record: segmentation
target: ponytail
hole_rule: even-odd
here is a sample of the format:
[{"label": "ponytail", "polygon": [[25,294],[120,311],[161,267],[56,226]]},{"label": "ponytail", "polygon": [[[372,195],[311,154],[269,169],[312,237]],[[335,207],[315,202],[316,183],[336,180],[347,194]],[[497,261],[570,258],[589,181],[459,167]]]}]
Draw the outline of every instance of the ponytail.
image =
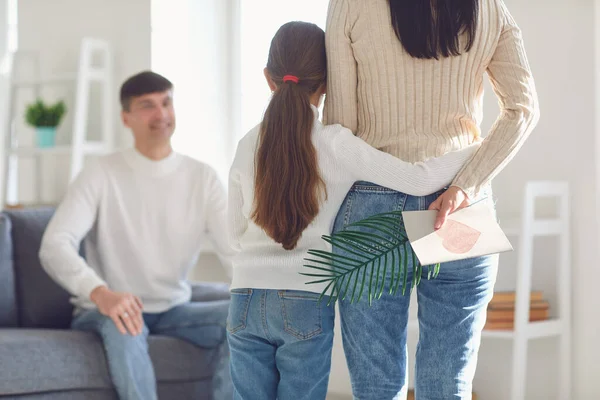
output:
[{"label": "ponytail", "polygon": [[[295,248],[303,232],[318,214],[321,198],[325,191],[325,185],[320,176],[316,151],[312,143],[312,133],[315,117],[309,98],[326,82],[326,68],[323,31],[315,25],[297,22],[292,22],[283,26],[274,37],[271,47],[267,69],[271,78],[277,87],[273,94],[260,127],[258,145],[255,156],[254,208],[250,218],[287,251]],[[282,55],[277,51],[283,48],[295,50]],[[294,76],[285,76],[293,68],[299,72]],[[284,43],[295,38],[299,43]],[[278,70],[286,71],[278,74]]]}]

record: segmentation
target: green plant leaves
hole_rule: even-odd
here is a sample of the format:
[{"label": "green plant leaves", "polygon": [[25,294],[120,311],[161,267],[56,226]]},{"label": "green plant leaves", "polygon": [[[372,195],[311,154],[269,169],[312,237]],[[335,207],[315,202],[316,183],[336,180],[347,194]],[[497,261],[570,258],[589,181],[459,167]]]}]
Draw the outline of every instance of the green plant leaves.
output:
[{"label": "green plant leaves", "polygon": [[[372,216],[349,225],[342,231],[329,235],[322,236],[323,240],[332,245],[336,252],[310,249],[303,266],[312,270],[301,275],[316,278],[306,284],[329,283],[319,297],[329,296],[329,305],[340,299],[344,300],[348,299],[353,303],[359,301],[366,292],[369,303],[382,297],[385,291],[387,274],[390,269],[388,290],[390,294],[395,295],[401,287],[404,296],[408,282],[409,256],[413,267],[413,276],[411,290],[420,283],[423,268],[411,248],[407,237],[400,224],[401,212],[395,211]],[[427,279],[438,277],[440,265],[428,266]],[[370,231],[364,233],[364,227]]]},{"label": "green plant leaves", "polygon": [[25,115],[25,119],[28,124],[35,127],[54,127],[58,126],[63,116],[66,112],[66,106],[64,102],[60,101],[52,105],[45,104],[41,99],[38,99],[27,107]]}]

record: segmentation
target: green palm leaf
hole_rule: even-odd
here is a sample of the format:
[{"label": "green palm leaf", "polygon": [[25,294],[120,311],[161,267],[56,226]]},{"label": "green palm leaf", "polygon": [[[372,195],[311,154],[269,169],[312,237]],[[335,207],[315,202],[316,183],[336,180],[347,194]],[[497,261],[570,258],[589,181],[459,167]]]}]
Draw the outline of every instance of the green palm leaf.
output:
[{"label": "green palm leaf", "polygon": [[[321,250],[309,250],[305,266],[313,271],[301,274],[315,279],[306,284],[317,284],[328,283],[321,295],[321,299],[325,296],[330,296],[329,305],[340,299],[350,299],[351,303],[359,302],[365,291],[370,305],[373,300],[381,298],[385,291],[387,271],[391,269],[389,287],[389,294],[395,295],[402,286],[402,295],[405,295],[408,282],[409,257],[412,258],[413,276],[411,290],[419,284],[423,270],[414,252],[410,252],[410,243],[399,223],[401,215],[400,210],[374,215],[349,225],[342,231],[329,235],[322,236],[323,240],[332,245],[338,252],[334,253]],[[440,264],[433,266],[427,266],[427,279],[436,278],[439,272]],[[370,232],[365,232],[358,230],[365,228]]]}]

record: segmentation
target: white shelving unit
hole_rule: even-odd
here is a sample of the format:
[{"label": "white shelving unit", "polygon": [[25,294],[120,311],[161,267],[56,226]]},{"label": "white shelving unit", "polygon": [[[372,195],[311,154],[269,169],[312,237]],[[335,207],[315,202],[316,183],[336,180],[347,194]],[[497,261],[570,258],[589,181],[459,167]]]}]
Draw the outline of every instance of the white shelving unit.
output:
[{"label": "white shelving unit", "polygon": [[[68,180],[72,181],[81,170],[86,156],[106,154],[114,149],[114,119],[111,104],[113,100],[113,58],[109,43],[103,40],[92,38],[85,38],[81,41],[77,72],[41,77],[39,55],[35,52],[18,52],[13,56],[14,64],[12,70],[15,71],[15,65],[23,58],[29,58],[34,66],[36,78],[25,80],[11,80],[6,126],[8,134],[5,149],[5,204],[19,203],[18,188],[18,168],[20,158],[33,158],[35,162],[36,196],[37,203],[41,200],[41,158],[47,156],[69,156],[70,164]],[[73,120],[73,130],[70,144],[45,148],[19,145],[19,134],[15,128],[15,116],[17,94],[20,90],[27,89],[33,90],[34,96],[39,98],[42,87],[68,85],[75,85],[75,102],[72,110]],[[90,98],[90,89],[93,83],[99,83],[102,88],[101,110],[101,141],[91,141],[87,139],[87,127]]]},{"label": "white shelving unit", "polygon": [[[505,339],[512,340],[512,361],[511,400],[525,400],[527,375],[527,357],[529,341],[540,338],[555,337],[559,339],[559,354],[558,365],[559,369],[557,398],[561,400],[571,398],[571,280],[570,247],[570,221],[569,188],[567,182],[539,181],[526,184],[521,218],[499,223],[505,233],[518,239],[518,255],[514,330],[483,330],[482,339]],[[533,248],[535,237],[554,236],[560,238],[557,250],[557,281],[558,299],[557,316],[550,320],[529,322],[529,307],[532,282]],[[555,198],[558,205],[557,218],[536,218],[536,202],[537,198]],[[409,330],[418,330],[418,320],[410,320]]]}]

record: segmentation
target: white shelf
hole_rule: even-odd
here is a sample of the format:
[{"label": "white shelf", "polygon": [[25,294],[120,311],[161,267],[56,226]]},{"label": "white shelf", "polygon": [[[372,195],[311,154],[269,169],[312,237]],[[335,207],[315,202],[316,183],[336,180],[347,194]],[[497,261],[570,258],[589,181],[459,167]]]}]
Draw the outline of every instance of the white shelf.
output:
[{"label": "white shelf", "polygon": [[[506,235],[516,237],[518,245],[517,277],[516,287],[515,318],[523,318],[517,322],[524,324],[516,330],[482,330],[482,338],[510,339],[512,348],[512,361],[511,376],[509,382],[511,393],[509,399],[514,400],[525,400],[527,379],[527,360],[529,341],[533,339],[552,337],[557,337],[558,357],[558,377],[557,399],[572,399],[571,392],[571,305],[570,222],[569,187],[567,182],[536,181],[527,183],[520,218],[500,218],[499,223]],[[543,321],[525,322],[532,282],[534,247],[534,239],[540,236],[555,236],[559,238],[557,248],[556,286],[558,295],[557,304],[557,318]],[[536,198],[550,197],[557,198],[557,218],[536,218]],[[408,323],[408,331],[417,333],[419,328],[418,320],[412,318]]]},{"label": "white shelf", "polygon": [[528,338],[539,338],[550,337],[560,335],[563,333],[563,321],[559,319],[550,319],[552,320],[542,321],[530,322],[528,327],[527,334]]},{"label": "white shelf", "polygon": [[[531,339],[557,336],[562,333],[563,322],[559,319],[549,319],[551,320],[529,322],[526,326],[525,332],[525,336]],[[513,330],[482,330],[482,337],[485,338],[514,339],[517,333]],[[410,320],[408,324],[408,331],[419,331],[418,321],[416,320]]]},{"label": "white shelf", "polygon": [[[11,157],[4,174],[4,182],[6,189],[4,195],[4,204],[15,204],[22,203],[19,199],[19,163],[22,157],[33,157],[36,161],[44,157],[62,157],[71,161],[67,181],[72,182],[82,169],[87,155],[100,155],[110,153],[114,148],[114,120],[112,103],[114,99],[113,92],[113,56],[110,43],[101,39],[86,37],[81,39],[76,71],[71,70],[66,72],[43,75],[38,52],[19,51],[15,53],[9,70],[20,73],[11,75],[10,89],[7,104],[8,111],[5,126],[7,142],[4,155]],[[20,108],[16,103],[19,99],[19,90],[33,90],[36,95],[41,95],[41,89],[47,86],[73,87],[75,93],[72,113],[73,125],[71,139],[71,144],[42,148],[32,145],[12,145],[19,142],[18,133],[14,131],[15,114]],[[89,141],[87,137],[91,98],[91,88],[93,83],[100,83],[100,107],[94,107],[94,112],[99,111],[101,118],[101,141]],[[34,176],[35,199],[29,202],[36,203],[42,202],[40,168],[36,168]],[[31,59],[30,68],[23,68],[16,65],[15,61],[24,61],[24,56]],[[26,78],[21,71],[26,69],[35,72]]]},{"label": "white shelf", "polygon": [[[563,230],[563,222],[558,219],[537,219],[532,222],[531,228],[534,236],[547,236],[560,235]],[[501,219],[499,224],[504,232],[508,236],[520,236],[522,231],[522,222],[520,218],[513,218]]]},{"label": "white shelf", "polygon": [[[557,337],[558,359],[558,377],[557,399],[571,399],[571,332],[570,321],[571,317],[570,224],[569,186],[567,182],[557,181],[535,181],[526,183],[520,218],[500,219],[500,225],[506,234],[515,237],[518,242],[515,318],[521,318],[517,330],[483,330],[482,337],[510,339],[512,346],[512,367],[510,383],[511,387],[510,400],[524,400],[526,395],[527,373],[527,361],[529,341],[538,338]],[[534,251],[534,242],[536,237],[555,236],[559,239],[556,247],[557,257],[556,278],[558,318],[544,321],[527,322],[528,299],[532,286]],[[549,197],[557,200],[556,217],[537,217],[536,199]]]},{"label": "white shelf", "polygon": [[211,239],[207,237],[206,236],[206,240],[202,247],[200,254],[203,255],[218,255],[215,247]]},{"label": "white shelf", "polygon": [[40,79],[28,80],[16,80],[10,84],[14,87],[32,87],[42,85],[56,85],[68,83],[75,83],[77,79],[77,73],[66,73],[59,75],[44,77]]},{"label": "white shelf", "polygon": [[[45,148],[41,147],[27,146],[10,149],[8,154],[24,157],[30,157],[44,155],[69,155],[72,153],[73,149],[71,145],[63,145],[59,146],[55,146]],[[83,149],[84,154],[96,154],[100,155],[108,153],[109,151],[106,145],[101,142],[89,142],[84,144]]]},{"label": "white shelf", "polygon": [[522,224],[521,226],[521,219],[517,217],[511,217],[513,218],[501,219],[499,220],[499,224],[503,231],[507,236],[520,236]]},{"label": "white shelf", "polygon": [[89,74],[88,76],[91,81],[97,81],[101,82],[104,80],[106,75],[105,70],[98,68],[94,68],[90,69]]},{"label": "white shelf", "polygon": [[[73,73],[66,73],[58,75],[43,77],[39,79],[17,80],[14,81],[10,84],[15,88],[32,87],[44,85],[61,85],[69,83],[76,84],[78,77],[77,73]],[[91,81],[98,81],[102,82],[106,77],[105,69],[93,67],[89,69],[87,77]]]}]

